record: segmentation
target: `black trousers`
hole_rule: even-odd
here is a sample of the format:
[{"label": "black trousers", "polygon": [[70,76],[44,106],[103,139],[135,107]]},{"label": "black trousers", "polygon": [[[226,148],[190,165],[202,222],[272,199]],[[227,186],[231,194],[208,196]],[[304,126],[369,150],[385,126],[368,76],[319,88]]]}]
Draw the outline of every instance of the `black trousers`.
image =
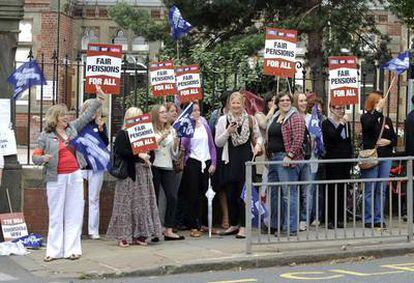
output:
[{"label": "black trousers", "polygon": [[176,183],[176,175],[175,171],[171,170],[167,170],[156,167],[152,167],[153,178],[153,182],[155,191],[157,198],[157,202],[160,188],[161,186],[166,196],[167,203],[165,216],[164,223],[165,228],[173,228],[175,223],[175,217],[177,202],[178,187]]},{"label": "black trousers", "polygon": [[183,192],[186,205],[185,206],[186,211],[185,215],[186,219],[185,223],[187,224],[189,229],[198,229],[200,225],[206,225],[207,223],[206,219],[201,219],[201,211],[204,210],[205,212],[207,205],[207,199],[205,196],[205,194],[208,189],[208,185],[209,175],[208,170],[210,166],[211,162],[209,161],[206,162],[206,168],[202,171],[202,163],[195,159],[189,158],[186,163],[184,170],[183,177]]},{"label": "black trousers", "polygon": [[[337,222],[344,223],[344,211],[346,211],[346,206],[344,206],[344,200],[346,197],[346,184],[342,183],[336,184],[331,184],[327,186],[328,190],[328,208],[324,208],[328,210],[328,223],[335,224],[335,188],[336,186],[337,194],[336,204],[337,208]],[[350,179],[350,170],[351,168],[349,163],[340,163],[336,164],[332,163],[326,166],[326,180],[345,179]],[[345,193],[343,192],[345,187]]]},{"label": "black trousers", "polygon": [[228,184],[226,190],[229,208],[230,224],[232,226],[240,226],[245,227],[245,205],[241,195],[244,183],[242,182],[233,182]]}]

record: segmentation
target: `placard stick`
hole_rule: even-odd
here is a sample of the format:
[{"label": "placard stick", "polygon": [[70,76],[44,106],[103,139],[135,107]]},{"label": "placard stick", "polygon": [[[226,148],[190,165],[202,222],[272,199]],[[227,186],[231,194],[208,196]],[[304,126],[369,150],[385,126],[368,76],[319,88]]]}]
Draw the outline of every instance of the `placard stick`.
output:
[{"label": "placard stick", "polygon": [[278,76],[276,77],[277,81],[277,88],[276,91],[278,95],[279,93],[279,77]]},{"label": "placard stick", "polygon": [[397,76],[394,75],[393,79],[392,79],[389,87],[387,91],[385,96],[383,97],[384,101],[388,96],[393,85]]},{"label": "placard stick", "polygon": [[288,86],[289,93],[292,97],[292,92],[290,83],[288,78],[286,78],[286,79]]},{"label": "placard stick", "polygon": [[6,194],[7,198],[10,211],[10,213],[13,213],[13,209],[12,209],[9,193],[8,188],[6,188]]}]

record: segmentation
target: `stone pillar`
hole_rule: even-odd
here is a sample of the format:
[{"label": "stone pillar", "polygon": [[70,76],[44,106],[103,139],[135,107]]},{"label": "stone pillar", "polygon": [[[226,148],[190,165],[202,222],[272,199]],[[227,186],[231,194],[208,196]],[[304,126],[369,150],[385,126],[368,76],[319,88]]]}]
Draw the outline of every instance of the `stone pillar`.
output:
[{"label": "stone pillar", "polygon": [[[0,61],[3,67],[0,70],[0,98],[9,98],[12,96],[11,89],[6,81],[7,77],[11,74],[14,68],[15,54],[17,46],[19,27],[19,23],[23,16],[23,0],[0,0]],[[17,155],[5,157],[5,167],[3,171],[3,178],[2,185],[0,188],[0,213],[8,212],[9,210],[6,197],[6,187],[9,190],[11,201],[14,211],[21,211],[22,207],[22,198],[21,181],[22,169],[17,160]]]}]

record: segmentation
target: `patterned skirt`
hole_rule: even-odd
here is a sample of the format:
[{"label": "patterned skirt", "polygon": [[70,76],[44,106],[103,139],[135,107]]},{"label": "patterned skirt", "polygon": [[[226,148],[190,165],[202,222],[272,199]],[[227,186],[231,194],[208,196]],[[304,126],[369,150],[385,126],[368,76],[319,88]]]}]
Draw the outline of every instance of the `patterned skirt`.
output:
[{"label": "patterned skirt", "polygon": [[136,163],[135,167],[136,173],[136,179],[134,182],[130,177],[123,180],[118,180],[116,184],[115,191],[113,209],[111,220],[109,224],[106,236],[112,239],[125,239],[130,242],[133,238],[144,237],[161,237],[161,226],[154,188],[152,180],[152,174],[150,168],[146,167],[142,164]]}]

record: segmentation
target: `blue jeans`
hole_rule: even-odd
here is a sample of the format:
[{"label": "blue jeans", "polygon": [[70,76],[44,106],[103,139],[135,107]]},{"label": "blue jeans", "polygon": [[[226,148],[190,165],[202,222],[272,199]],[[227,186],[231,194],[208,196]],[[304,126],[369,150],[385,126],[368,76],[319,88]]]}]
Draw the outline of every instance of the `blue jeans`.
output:
[{"label": "blue jeans", "polygon": [[[298,206],[297,201],[298,193],[296,185],[281,185],[281,208],[282,230],[287,231],[287,226],[289,222],[290,232],[297,232],[297,212]],[[269,182],[294,182],[299,180],[301,170],[304,164],[297,164],[293,167],[285,167],[280,164],[269,166]],[[274,215],[277,217],[272,218],[272,227],[276,229],[278,225],[277,221],[278,201],[278,190],[280,190],[280,186],[278,187],[273,187],[271,197],[272,216]],[[272,161],[282,161],[286,154],[287,153],[278,153],[271,158]]]},{"label": "blue jeans", "polygon": [[[313,207],[314,191],[313,192],[314,187],[311,183],[306,185],[301,185],[300,188],[300,221],[303,221],[309,224],[308,222],[311,222],[311,212]],[[300,179],[298,180],[303,181],[312,181],[312,175],[311,171],[310,164],[301,164]]]},{"label": "blue jeans", "polygon": [[[374,219],[373,223],[382,223],[381,214],[383,217],[384,209],[384,201],[386,194],[386,182],[367,182],[365,186],[365,194],[364,198],[365,208],[365,215],[364,217],[366,225],[372,223],[372,205],[374,206]],[[366,178],[388,178],[390,173],[392,162],[390,159],[385,161],[380,161],[378,165],[372,168],[365,170],[361,170],[361,177],[365,179]],[[374,200],[372,204],[372,198],[372,196]],[[382,192],[382,199],[381,196],[381,190]]]}]

